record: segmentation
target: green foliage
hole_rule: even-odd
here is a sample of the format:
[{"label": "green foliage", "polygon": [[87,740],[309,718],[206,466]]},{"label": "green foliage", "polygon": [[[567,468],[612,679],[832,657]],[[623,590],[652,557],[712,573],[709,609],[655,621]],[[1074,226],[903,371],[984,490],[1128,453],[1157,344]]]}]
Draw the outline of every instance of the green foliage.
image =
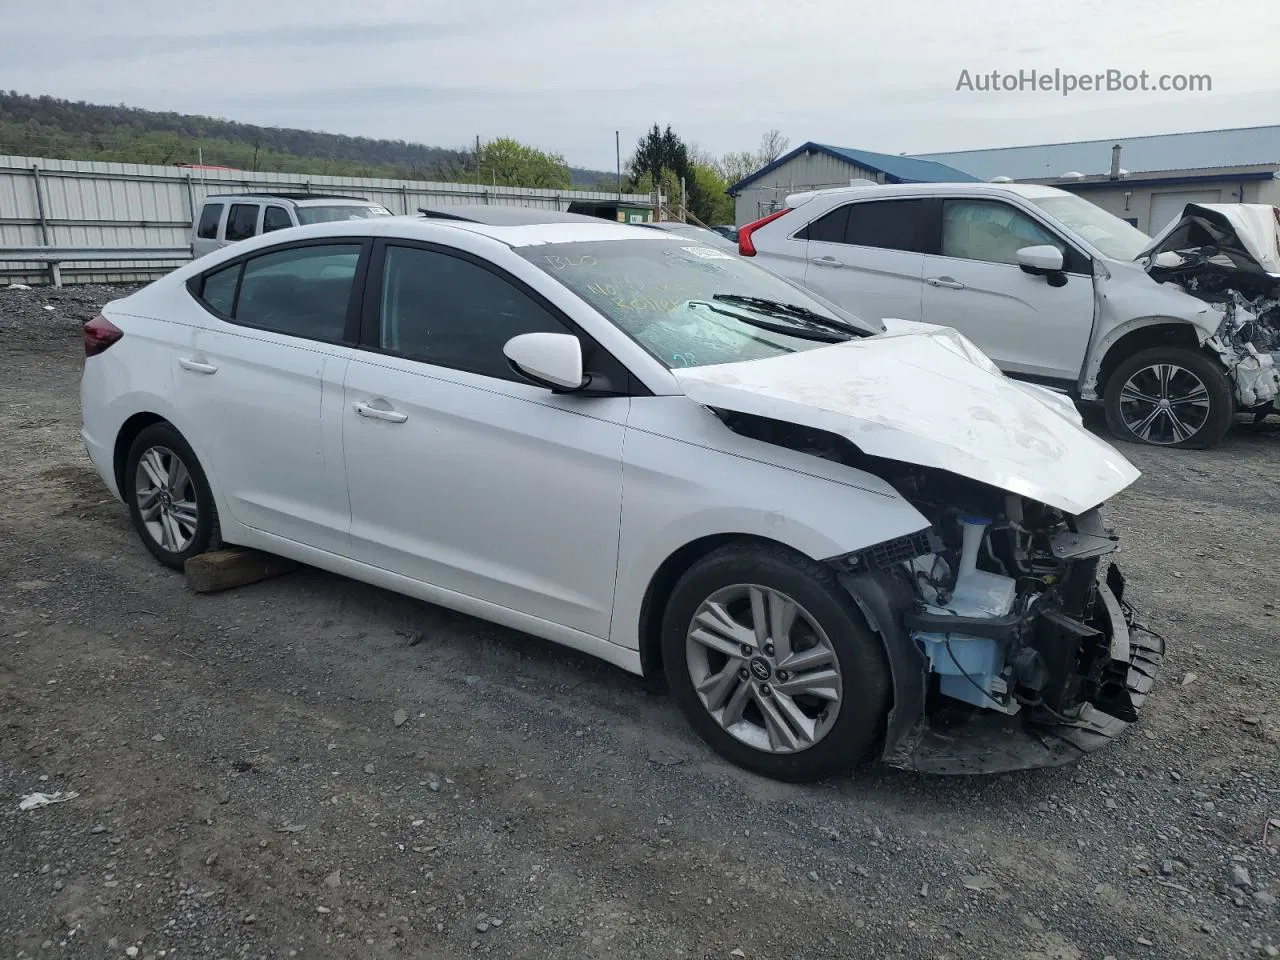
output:
[{"label": "green foliage", "polygon": [[[0,91],[0,154],[157,164],[202,162],[245,170],[304,174],[444,181],[474,181],[477,177],[474,151],[435,147],[398,140],[384,140],[252,125],[207,117],[92,104]],[[572,186],[591,189],[607,172],[568,167]]]},{"label": "green foliage", "polygon": [[696,217],[707,225],[732,224],[735,218],[734,200],[726,193],[728,184],[715,167],[709,163],[695,162],[691,165],[692,176],[688,183],[689,199],[689,207]]},{"label": "green foliage", "polygon": [[477,165],[482,183],[491,183],[501,186],[517,186],[541,188],[568,189],[571,184],[570,170],[562,156],[542,151],[509,138],[501,138],[482,145]]},{"label": "green foliage", "polygon": [[664,131],[655,123],[651,130],[639,140],[635,153],[628,164],[632,178],[638,180],[647,174],[661,177],[665,170],[675,173],[674,183],[678,185],[680,177],[689,176],[690,161],[688,147],[673,131],[669,124]]}]

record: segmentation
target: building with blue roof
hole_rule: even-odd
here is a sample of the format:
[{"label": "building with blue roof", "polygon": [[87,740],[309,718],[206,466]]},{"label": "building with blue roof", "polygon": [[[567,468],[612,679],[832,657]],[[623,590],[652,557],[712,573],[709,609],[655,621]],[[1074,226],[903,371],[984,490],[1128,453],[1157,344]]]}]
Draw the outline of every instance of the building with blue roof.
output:
[{"label": "building with blue roof", "polygon": [[808,190],[845,186],[854,180],[868,180],[881,183],[971,182],[979,178],[946,164],[928,159],[839,147],[807,141],[756,172],[732,185],[728,191],[735,199],[736,222],[742,225],[781,208],[787,195]]}]

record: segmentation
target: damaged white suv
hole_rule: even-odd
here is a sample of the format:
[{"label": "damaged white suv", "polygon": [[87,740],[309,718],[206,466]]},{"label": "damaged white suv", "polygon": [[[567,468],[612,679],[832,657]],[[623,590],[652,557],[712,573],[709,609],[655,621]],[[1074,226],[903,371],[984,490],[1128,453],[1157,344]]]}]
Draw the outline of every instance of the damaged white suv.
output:
[{"label": "damaged white suv", "polygon": [[1280,264],[1275,207],[1252,205],[1191,206],[1157,241],[1085,199],[1049,186],[975,183],[848,187],[790,195],[783,209],[739,230],[740,253],[864,317],[895,318],[952,326],[971,339],[1009,375],[1055,387],[1082,401],[1103,401],[1110,430],[1120,439],[1168,446],[1206,448],[1219,443],[1239,412],[1260,418],[1276,411],[1280,388]]},{"label": "damaged white suv", "polygon": [[535,634],[669,683],[681,708],[708,744],[735,762],[770,776],[801,781],[835,774],[875,751],[893,764],[947,773],[1062,763],[1107,741],[1136,717],[1162,653],[1160,641],[1134,624],[1098,506],[1139,476],[1123,456],[1085,430],[1065,397],[1007,379],[962,335],[935,327],[866,323],[723,250],[659,231],[599,222],[502,224],[384,217],[308,227],[223,248],[110,305],[84,329],[83,441],[105,483],[126,502],[141,540],[160,562],[176,567],[220,541],[262,549]]}]

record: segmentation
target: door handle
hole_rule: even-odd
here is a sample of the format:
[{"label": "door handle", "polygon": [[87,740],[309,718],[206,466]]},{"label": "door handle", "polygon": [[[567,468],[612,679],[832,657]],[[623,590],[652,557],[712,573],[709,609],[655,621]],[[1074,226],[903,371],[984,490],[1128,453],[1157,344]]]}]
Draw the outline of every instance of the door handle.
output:
[{"label": "door handle", "polygon": [[403,423],[407,421],[408,415],[390,408],[375,406],[369,403],[358,401],[353,403],[353,409],[360,416],[392,423]]},{"label": "door handle", "polygon": [[189,358],[179,358],[179,364],[182,369],[193,372],[208,375],[213,374],[217,372],[217,366],[209,363]]},{"label": "door handle", "polygon": [[818,266],[835,267],[844,267],[844,262],[829,256],[811,258],[811,262]]},{"label": "door handle", "polygon": [[958,290],[965,289],[965,284],[955,280],[947,275],[942,277],[927,278],[925,282],[932,286]]}]

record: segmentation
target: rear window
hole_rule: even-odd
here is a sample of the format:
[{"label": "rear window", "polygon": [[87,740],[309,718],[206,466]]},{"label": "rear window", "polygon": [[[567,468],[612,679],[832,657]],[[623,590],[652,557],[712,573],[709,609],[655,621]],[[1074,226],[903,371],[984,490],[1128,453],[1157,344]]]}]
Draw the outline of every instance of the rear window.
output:
[{"label": "rear window", "polygon": [[201,239],[217,239],[218,226],[222,216],[224,205],[220,203],[210,203],[205,205],[202,211],[197,230],[197,237]]},{"label": "rear window", "polygon": [[381,205],[373,204],[365,205],[344,204],[340,205],[327,205],[299,206],[296,211],[300,225],[337,221],[367,219],[392,215],[389,210]]},{"label": "rear window", "polygon": [[255,235],[259,208],[257,204],[232,204],[225,229],[225,239],[229,241],[237,241],[247,239]]}]

